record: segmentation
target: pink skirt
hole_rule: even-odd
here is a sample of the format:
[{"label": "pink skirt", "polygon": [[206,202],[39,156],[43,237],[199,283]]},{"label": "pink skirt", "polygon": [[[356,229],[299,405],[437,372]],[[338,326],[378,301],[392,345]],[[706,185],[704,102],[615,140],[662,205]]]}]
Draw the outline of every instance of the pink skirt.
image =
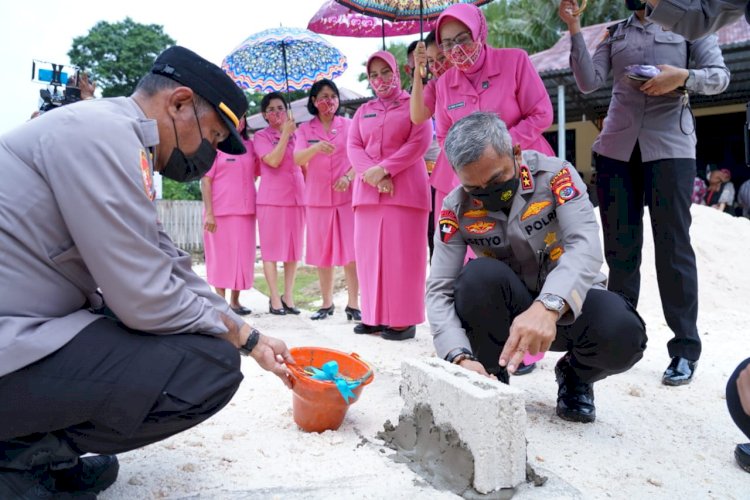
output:
[{"label": "pink skirt", "polygon": [[216,216],[216,231],[212,233],[204,230],[203,234],[206,266],[208,283],[215,287],[236,290],[247,290],[253,287],[254,281],[254,268],[256,244],[255,228],[257,219],[253,213],[248,215],[238,215]]},{"label": "pink skirt", "polygon": [[429,211],[393,205],[365,205],[354,208],[355,223],[354,231],[357,272],[360,288],[363,323],[370,325],[406,326],[422,323],[425,318],[425,292],[427,257],[426,233]]},{"label": "pink skirt", "polygon": [[306,264],[322,267],[343,266],[355,260],[354,245],[354,213],[350,204],[345,204],[333,207],[306,207]]},{"label": "pink skirt", "polygon": [[302,255],[304,224],[304,206],[285,206],[257,205],[256,212],[258,223],[261,257],[263,261],[276,262],[292,262],[302,260]]}]

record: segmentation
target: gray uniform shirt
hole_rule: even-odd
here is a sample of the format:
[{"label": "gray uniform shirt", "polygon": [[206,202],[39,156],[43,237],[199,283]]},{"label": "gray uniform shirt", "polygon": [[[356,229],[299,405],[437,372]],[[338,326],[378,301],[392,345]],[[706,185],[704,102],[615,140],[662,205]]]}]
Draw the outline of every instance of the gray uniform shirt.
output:
[{"label": "gray uniform shirt", "polygon": [[126,97],[75,103],[47,113],[0,137],[0,297],[0,377],[41,359],[64,345],[85,327],[100,317],[83,308],[88,300],[95,304],[99,287],[107,304],[123,323],[132,329],[159,334],[191,332],[217,335],[227,332],[218,312],[225,312],[239,325],[245,324],[191,269],[190,256],[176,248],[160,226],[152,198],[150,148],[158,144],[157,122],[147,119],[135,101]]},{"label": "gray uniform shirt", "polygon": [[656,8],[652,9],[647,4],[647,13],[650,20],[689,39],[693,40],[714,32],[722,27],[738,20],[744,13],[746,21],[750,24],[750,1],[746,0],[661,0]]},{"label": "gray uniform shirt", "polygon": [[588,53],[581,32],[571,38],[570,64],[579,88],[584,93],[594,92],[605,84],[611,71],[613,76],[612,97],[603,128],[592,148],[596,153],[621,161],[629,161],[637,140],[644,161],[678,158],[695,158],[696,137],[690,114],[683,106],[683,98],[665,96],[651,97],[637,89],[641,83],[626,77],[626,67],[630,65],[655,65],[665,64],[687,69],[689,57],[694,76],[688,80],[687,87],[690,92],[712,95],[723,92],[729,84],[730,74],[725,64],[715,34],[691,43],[688,54],[688,42],[682,36],[664,30],[661,26],[648,22],[643,26],[634,14],[623,23],[618,24],[616,30],[599,45],[592,58]]},{"label": "gray uniform shirt", "polygon": [[598,225],[584,183],[570,163],[532,151],[524,151],[520,187],[514,198],[509,214],[486,211],[459,186],[445,198],[439,218],[440,230],[435,232],[434,250],[427,286],[426,302],[428,318],[437,355],[443,358],[452,350],[461,347],[470,349],[470,343],[455,310],[453,289],[455,280],[463,267],[467,244],[479,258],[494,258],[506,263],[523,281],[532,294],[550,293],[562,297],[571,308],[560,320],[561,324],[572,323],[579,315],[588,290],[593,286],[604,287],[607,279],[600,271],[603,261]]}]

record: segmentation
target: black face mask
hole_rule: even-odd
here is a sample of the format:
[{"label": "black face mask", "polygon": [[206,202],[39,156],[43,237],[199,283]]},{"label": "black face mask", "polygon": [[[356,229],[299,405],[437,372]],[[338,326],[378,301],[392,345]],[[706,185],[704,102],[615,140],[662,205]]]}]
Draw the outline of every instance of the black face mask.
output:
[{"label": "black face mask", "polygon": [[509,208],[518,189],[520,182],[518,177],[513,178],[500,184],[492,184],[484,188],[478,188],[472,189],[469,193],[472,197],[482,202],[483,207],[491,212],[495,212]]},{"label": "black face mask", "polygon": [[626,8],[631,11],[644,10],[646,6],[645,7],[645,3],[640,0],[626,0]]},{"label": "black face mask", "polygon": [[[162,175],[178,182],[188,182],[200,179],[210,170],[216,157],[216,151],[209,141],[203,138],[198,149],[194,154],[188,156],[180,149],[174,120],[172,120],[177,144],[170,156],[161,172]],[[203,137],[198,118],[197,113],[194,106],[194,111],[198,124],[199,134]]]}]

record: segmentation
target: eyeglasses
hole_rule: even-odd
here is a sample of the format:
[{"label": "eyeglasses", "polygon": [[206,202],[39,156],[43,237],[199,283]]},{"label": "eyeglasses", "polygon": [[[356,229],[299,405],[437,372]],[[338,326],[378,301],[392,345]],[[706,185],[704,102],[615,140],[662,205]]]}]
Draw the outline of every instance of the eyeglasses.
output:
[{"label": "eyeglasses", "polygon": [[451,51],[454,46],[459,45],[466,45],[474,41],[471,34],[468,30],[458,34],[452,39],[447,39],[443,38],[440,47],[443,52],[447,52]]}]

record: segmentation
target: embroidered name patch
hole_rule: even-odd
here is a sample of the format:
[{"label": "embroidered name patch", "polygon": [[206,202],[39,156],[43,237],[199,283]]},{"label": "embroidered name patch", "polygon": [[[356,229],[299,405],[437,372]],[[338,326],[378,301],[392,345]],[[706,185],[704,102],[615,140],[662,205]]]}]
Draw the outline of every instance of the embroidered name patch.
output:
[{"label": "embroidered name patch", "polygon": [[463,101],[449,105],[447,108],[449,110],[457,109],[465,106],[465,102]]},{"label": "embroidered name patch", "polygon": [[450,210],[442,210],[440,213],[439,223],[440,237],[442,242],[447,243],[457,231],[459,226],[456,214]]},{"label": "embroidered name patch", "polygon": [[372,113],[370,114],[366,114],[362,117],[365,118],[369,118],[376,117],[377,115],[376,113]]}]

